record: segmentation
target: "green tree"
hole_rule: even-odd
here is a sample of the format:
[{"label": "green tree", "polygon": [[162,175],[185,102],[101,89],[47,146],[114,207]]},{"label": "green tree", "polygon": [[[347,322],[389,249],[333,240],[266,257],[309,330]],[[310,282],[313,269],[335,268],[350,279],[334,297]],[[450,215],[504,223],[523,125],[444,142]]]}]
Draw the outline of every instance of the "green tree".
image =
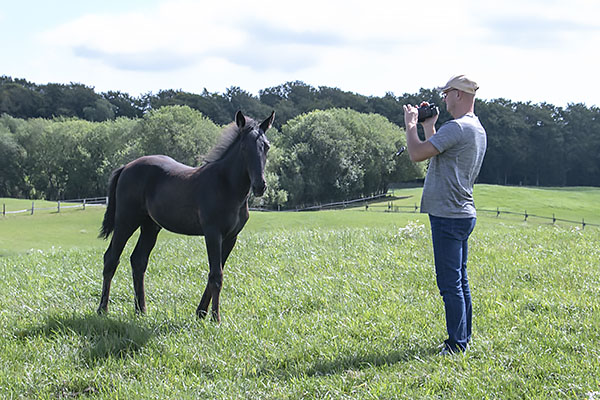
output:
[{"label": "green tree", "polygon": [[112,106],[113,113],[115,118],[121,117],[134,118],[143,116],[143,104],[141,100],[134,98],[128,94],[118,91],[109,91],[102,94],[103,98],[109,102]]},{"label": "green tree", "polygon": [[3,123],[9,116],[3,116],[0,121],[0,197],[22,197],[26,188],[23,170],[23,165],[26,155],[25,149],[19,144],[8,126]]},{"label": "green tree", "polygon": [[274,144],[277,140],[279,133],[276,128],[271,128],[267,134],[271,143],[271,147],[269,151],[265,171],[265,177],[267,184],[267,189],[264,195],[259,198],[251,197],[251,206],[256,207],[267,207],[273,209],[279,209],[285,206],[288,201],[288,194],[286,190],[282,188],[278,171],[280,165],[284,154],[283,150]]},{"label": "green tree", "polygon": [[85,119],[89,121],[103,121],[107,120],[114,119],[115,115],[114,107],[108,100],[101,98],[95,100],[94,106],[87,106],[83,108],[83,114]]},{"label": "green tree", "polygon": [[[564,181],[559,167],[564,158],[560,109],[548,104],[517,103],[515,109],[516,115],[522,122],[519,127],[518,135],[520,136],[519,141],[525,154],[520,171],[521,178],[518,183],[522,183],[526,185],[560,185]],[[516,145],[511,147],[515,149]]]},{"label": "green tree", "polygon": [[367,100],[370,112],[372,112],[386,117],[390,121],[399,126],[403,126],[403,117],[404,113],[402,105],[392,92],[388,92],[384,97],[371,97]]},{"label": "green tree", "polygon": [[0,85],[0,115],[5,113],[17,118],[27,118],[39,116],[39,109],[43,107],[43,99],[40,93],[35,91],[21,83],[15,82],[7,79],[2,81]]},{"label": "green tree", "polygon": [[565,181],[570,185],[589,185],[600,186],[600,108],[596,107],[588,108],[582,104],[570,104],[563,114],[564,118],[564,146],[565,158],[562,167],[566,176]]},{"label": "green tree", "polygon": [[237,111],[242,110],[245,114],[255,118],[262,117],[269,114],[273,109],[266,105],[261,103],[259,99],[238,87],[230,87],[226,92],[224,97],[228,102],[228,111],[230,122]]},{"label": "green tree", "polygon": [[527,130],[525,120],[519,116],[517,109],[518,105],[504,99],[497,99],[490,102],[477,101],[475,111],[486,130],[488,146],[479,177],[479,181],[488,183],[501,184],[517,184],[523,180],[527,155],[527,148],[524,134]]},{"label": "green tree", "polygon": [[183,163],[194,166],[198,165],[216,142],[220,131],[219,127],[199,112],[187,106],[169,106],[151,111],[138,121],[132,131],[127,151],[131,159],[144,155],[161,154],[167,155]]},{"label": "green tree", "polygon": [[283,153],[272,168],[276,171],[280,178],[280,185],[289,195],[289,205],[294,206],[345,200],[386,191],[389,183],[399,178],[414,179],[423,176],[422,166],[411,163],[405,157],[397,158],[393,157],[398,147],[404,143],[404,136],[399,128],[380,115],[362,114],[349,109],[331,109],[324,111],[314,111],[295,118],[282,127],[281,134],[276,139],[276,145],[281,148]]},{"label": "green tree", "polygon": [[60,181],[61,169],[60,162],[58,158],[62,156],[60,149],[56,149],[49,133],[52,121],[40,118],[28,119],[15,134],[18,142],[28,152],[23,164],[23,171],[27,184],[30,185],[30,191],[27,196],[31,198],[57,198],[61,188],[61,179]]}]

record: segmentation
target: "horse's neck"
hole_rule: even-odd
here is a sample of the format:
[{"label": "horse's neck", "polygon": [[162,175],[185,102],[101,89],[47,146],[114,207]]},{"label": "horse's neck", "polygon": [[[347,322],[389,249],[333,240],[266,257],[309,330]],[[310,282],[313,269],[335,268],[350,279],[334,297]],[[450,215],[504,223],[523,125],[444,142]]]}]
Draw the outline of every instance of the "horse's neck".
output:
[{"label": "horse's neck", "polygon": [[217,161],[220,172],[226,176],[231,188],[235,193],[239,194],[241,198],[247,196],[250,190],[250,178],[248,174],[244,159],[241,153],[239,143],[234,148],[230,149],[223,158]]}]

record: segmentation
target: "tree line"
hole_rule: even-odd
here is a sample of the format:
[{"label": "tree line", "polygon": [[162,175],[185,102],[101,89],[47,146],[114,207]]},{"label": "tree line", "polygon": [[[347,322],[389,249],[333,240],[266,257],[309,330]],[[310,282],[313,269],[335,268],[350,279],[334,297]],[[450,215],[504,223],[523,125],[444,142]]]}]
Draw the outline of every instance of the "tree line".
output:
[{"label": "tree line", "polygon": [[[148,113],[155,112],[166,106],[185,106],[198,111],[208,120],[219,126],[229,123],[237,110],[243,110],[246,114],[260,117],[275,109],[277,115],[275,125],[278,133],[290,121],[317,110],[349,109],[365,115],[374,114],[382,116],[397,127],[404,127],[402,105],[429,101],[440,105],[439,125],[452,118],[445,110],[437,90],[422,89],[417,93],[398,96],[388,92],[384,97],[366,96],[329,87],[316,88],[299,81],[287,83],[262,90],[255,96],[238,87],[231,87],[223,93],[212,93],[205,90],[199,94],[175,90],[166,90],[135,97],[123,92],[113,91],[98,93],[92,88],[79,83],[38,85],[24,80],[1,76],[0,81],[0,114],[27,121],[43,119],[68,124],[66,118],[77,118],[82,125],[86,121],[108,125],[140,124],[137,133],[142,131],[141,122]],[[545,103],[535,104],[500,99],[486,100],[476,99],[476,111],[488,133],[488,149],[478,182],[498,184],[556,186],[590,185],[600,187],[600,109],[595,106],[589,107],[583,104],[570,104],[565,108]],[[277,179],[285,181],[285,169],[279,169]],[[124,155],[127,151],[120,147],[113,151]],[[58,184],[53,184],[54,196],[58,196]],[[132,155],[141,149],[129,150]]]},{"label": "tree line", "polygon": [[[166,154],[183,163],[194,166],[201,165],[203,160],[217,142],[223,128],[198,111],[186,106],[175,105],[152,109],[139,118],[120,118],[98,122],[94,122],[72,117],[38,118],[22,119],[3,114],[0,119],[0,197],[44,198],[49,200],[94,197],[105,194],[109,176],[114,169],[143,155]],[[264,197],[251,200],[253,205],[273,208],[294,207],[348,199],[386,192],[391,182],[423,178],[423,165],[411,163],[406,157],[393,157],[398,148],[404,144],[404,136],[399,127],[380,115],[359,113],[349,109],[331,109],[307,113],[290,120],[279,129],[272,128],[268,135],[272,144],[266,171],[268,190]]]}]

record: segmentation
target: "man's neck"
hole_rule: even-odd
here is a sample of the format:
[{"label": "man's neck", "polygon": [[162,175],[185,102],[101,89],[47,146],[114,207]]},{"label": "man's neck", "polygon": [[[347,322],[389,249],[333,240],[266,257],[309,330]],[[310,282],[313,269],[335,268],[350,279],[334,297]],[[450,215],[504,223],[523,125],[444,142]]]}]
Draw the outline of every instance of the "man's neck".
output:
[{"label": "man's neck", "polygon": [[466,115],[470,114],[474,115],[474,107],[470,105],[468,105],[466,106],[458,109],[453,115],[454,119],[458,119],[463,117]]}]

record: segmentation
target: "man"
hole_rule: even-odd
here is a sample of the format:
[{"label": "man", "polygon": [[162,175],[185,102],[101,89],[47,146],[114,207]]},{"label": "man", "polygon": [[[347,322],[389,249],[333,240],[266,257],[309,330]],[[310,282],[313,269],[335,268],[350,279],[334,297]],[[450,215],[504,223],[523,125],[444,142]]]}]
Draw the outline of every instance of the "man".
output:
[{"label": "man", "polygon": [[422,195],[421,212],[429,214],[431,225],[437,284],[444,301],[448,337],[440,354],[446,355],[465,351],[471,338],[472,320],[471,295],[467,275],[468,239],[476,223],[476,212],[473,199],[473,186],[481,167],[487,145],[486,132],[474,113],[475,94],[478,88],[477,84],[462,74],[451,78],[441,91],[447,109],[454,119],[447,122],[436,132],[435,124],[438,118],[437,114],[422,122],[426,140],[422,142],[417,135],[418,109],[410,105],[404,106],[404,113],[408,152],[411,160],[416,162],[430,159]]}]

